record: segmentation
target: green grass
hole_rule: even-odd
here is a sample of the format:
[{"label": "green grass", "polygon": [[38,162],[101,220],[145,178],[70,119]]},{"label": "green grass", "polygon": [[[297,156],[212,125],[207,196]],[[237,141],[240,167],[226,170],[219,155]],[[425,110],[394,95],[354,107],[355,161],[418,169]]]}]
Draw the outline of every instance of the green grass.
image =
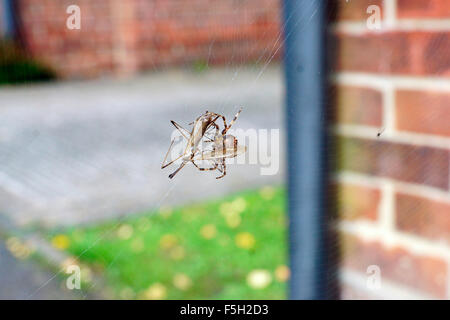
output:
[{"label": "green grass", "polygon": [[74,256],[80,256],[80,261],[90,269],[103,273],[109,291],[118,298],[214,299],[284,299],[286,295],[286,243],[285,198],[284,189],[279,188],[266,187],[260,190],[243,192],[223,199],[176,208],[162,208],[157,212],[149,212],[118,223],[112,222],[99,226],[83,228],[74,228],[51,234],[53,246],[68,250]]},{"label": "green grass", "polygon": [[56,78],[55,74],[49,69],[33,61],[29,60],[22,59],[18,59],[15,61],[9,61],[0,63],[0,85],[5,84],[15,84],[48,81],[52,80]]},{"label": "green grass", "polygon": [[49,81],[55,79],[56,75],[53,70],[32,58],[23,52],[14,42],[5,40],[0,40],[0,85],[9,84],[17,84],[34,82]]}]

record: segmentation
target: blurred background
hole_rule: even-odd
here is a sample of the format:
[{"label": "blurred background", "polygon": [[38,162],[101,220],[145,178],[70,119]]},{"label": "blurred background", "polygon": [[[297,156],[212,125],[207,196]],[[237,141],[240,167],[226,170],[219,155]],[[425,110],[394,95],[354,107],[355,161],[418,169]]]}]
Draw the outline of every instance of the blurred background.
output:
[{"label": "blurred background", "polygon": [[[299,152],[286,143],[286,87],[283,72],[284,43],[289,33],[283,32],[286,20],[291,19],[281,0],[0,0],[0,299],[286,299],[291,276],[288,249],[297,244],[289,243],[286,181],[292,176],[286,164],[287,154]],[[329,90],[325,95],[328,125],[324,129],[332,139],[326,154],[333,166],[327,174],[331,188],[326,188],[327,216],[339,237],[329,247],[334,262],[328,273],[338,284],[327,289],[331,296],[347,299],[446,299],[450,297],[450,6],[449,0],[329,0],[326,15]],[[175,168],[160,170],[173,130],[170,119],[186,127],[206,110],[223,114],[229,122],[241,106],[245,107],[234,126],[248,133],[242,144],[252,143],[252,132],[280,130],[278,140],[268,148],[259,142],[255,162],[229,165],[225,178],[216,181],[217,171],[201,172],[188,164],[172,181],[167,177]],[[301,73],[310,66],[291,57],[284,67]],[[262,171],[276,161],[280,164],[270,175]],[[77,289],[77,266],[81,285]]]}]

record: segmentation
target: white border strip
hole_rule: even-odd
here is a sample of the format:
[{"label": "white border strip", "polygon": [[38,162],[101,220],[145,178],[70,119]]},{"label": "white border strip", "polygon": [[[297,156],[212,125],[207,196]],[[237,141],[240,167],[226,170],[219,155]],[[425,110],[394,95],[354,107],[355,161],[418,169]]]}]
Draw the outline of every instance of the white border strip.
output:
[{"label": "white border strip", "polygon": [[381,29],[376,29],[372,30],[367,27],[366,21],[362,22],[341,22],[330,24],[330,31],[337,33],[343,33],[351,35],[363,35],[365,34],[372,35],[382,34],[388,32],[446,32],[450,31],[450,19],[443,19],[439,20],[429,19],[403,19],[396,22],[391,21],[393,20],[385,20],[382,22]]},{"label": "white border strip", "polygon": [[365,73],[349,72],[341,72],[330,76],[330,80],[338,84],[358,86],[365,86],[379,89],[381,90],[392,85],[397,89],[404,89],[428,91],[439,92],[450,92],[450,78],[434,77],[397,76]]}]

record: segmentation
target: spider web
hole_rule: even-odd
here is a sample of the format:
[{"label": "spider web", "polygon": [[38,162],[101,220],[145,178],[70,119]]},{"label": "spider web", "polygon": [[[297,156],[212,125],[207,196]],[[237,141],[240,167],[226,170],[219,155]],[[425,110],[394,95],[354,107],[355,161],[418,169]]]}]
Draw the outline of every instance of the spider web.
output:
[{"label": "spider web", "polygon": [[[280,31],[273,42],[267,45],[261,53],[256,61],[257,66],[261,64],[255,77],[244,87],[238,89],[243,93],[250,92],[255,89],[257,82],[263,75],[273,60],[281,51],[285,40],[290,34],[283,35],[283,31],[285,24],[291,20],[294,15],[294,11],[288,15],[287,19],[281,27]],[[234,51],[225,67],[225,68],[231,71],[231,76],[227,87],[222,96],[216,99],[222,102],[217,106],[212,106],[214,112],[230,116],[234,114],[240,106],[232,106],[230,93],[237,88],[233,85],[239,78],[243,70],[247,68],[246,61],[250,58],[250,53],[243,57],[241,57],[241,61],[235,66]],[[115,224],[94,241],[76,257],[76,261],[80,261],[85,254],[118,228],[128,216],[124,215],[115,219]],[[162,190],[160,195],[152,208],[147,208],[155,212],[164,203],[177,188],[184,188],[178,181],[174,181],[164,190]],[[66,271],[62,268],[57,272],[26,298],[32,299],[40,290],[57,277]],[[81,166],[97,168],[100,166],[96,163],[88,162],[85,159],[81,158],[76,160],[76,165]],[[207,66],[210,65],[209,59],[214,53],[214,48],[217,39],[213,38],[209,45]],[[108,153],[103,155],[105,161],[112,163],[121,163],[121,160]],[[23,144],[23,148],[32,150],[34,141],[43,137],[37,136]],[[296,22],[295,25],[306,24],[313,18],[316,12],[315,11],[312,15]],[[11,152],[2,154],[2,162],[7,163],[9,158],[14,156],[14,149]],[[106,267],[105,271],[113,265],[120,254],[119,251],[116,256]],[[204,184],[212,187],[216,180],[204,181]],[[67,142],[64,137],[52,137],[58,140],[63,144]],[[93,281],[87,291],[97,284]],[[316,2],[310,1],[309,6],[314,6]],[[189,112],[188,106],[185,106],[185,113]],[[110,139],[114,139],[117,137],[111,134]],[[96,137],[91,137],[92,141],[96,141]],[[197,117],[197,114],[192,114],[193,118]],[[167,126],[171,125],[167,120]],[[51,152],[47,155],[51,158]],[[159,70],[155,67],[153,71]],[[285,52],[286,56],[290,52]],[[122,132],[125,136],[127,132]],[[88,294],[84,294],[85,299]],[[112,105],[115,102],[111,101]],[[140,172],[135,173],[140,175]]]}]

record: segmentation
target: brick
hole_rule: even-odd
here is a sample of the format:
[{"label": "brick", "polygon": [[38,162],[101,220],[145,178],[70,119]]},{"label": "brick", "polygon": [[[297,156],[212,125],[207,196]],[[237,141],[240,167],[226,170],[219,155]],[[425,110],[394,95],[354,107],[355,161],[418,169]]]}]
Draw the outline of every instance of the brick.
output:
[{"label": "brick", "polygon": [[337,208],[340,218],[346,220],[351,220],[366,219],[374,221],[377,219],[381,195],[380,190],[360,185],[341,183],[335,187],[337,194]]},{"label": "brick", "polygon": [[336,164],[338,170],[352,171],[369,175],[390,178],[400,181],[430,186],[448,191],[449,185],[449,167],[450,159],[448,150],[424,146],[417,146],[406,144],[400,144],[377,139],[369,140],[357,138],[343,137],[338,137],[337,142],[337,150]]},{"label": "brick", "polygon": [[404,248],[398,247],[388,248],[377,242],[372,242],[364,241],[352,235],[343,234],[341,241],[341,254],[342,258],[341,267],[352,269],[366,274],[367,268],[371,265],[375,265],[379,267],[381,272],[381,281],[385,279],[395,283],[413,288],[438,298],[446,298],[446,283],[447,269],[446,260],[422,255],[417,255]]},{"label": "brick", "polygon": [[339,71],[366,72],[383,74],[410,75],[425,76],[423,75],[450,77],[450,55],[446,54],[450,51],[450,32],[399,32],[367,33],[360,35],[353,35],[342,33],[336,35],[337,54],[336,59],[336,69]]},{"label": "brick", "polygon": [[396,225],[399,230],[440,242],[450,245],[450,203],[447,203],[412,195],[398,193],[396,196]]},{"label": "brick", "polygon": [[380,91],[370,88],[350,86],[340,85],[333,87],[330,93],[332,106],[330,113],[332,116],[332,121],[341,124],[349,124],[373,126],[380,127],[382,124],[382,118],[383,106],[382,95]]},{"label": "brick", "polygon": [[340,285],[341,289],[340,300],[375,300],[379,299],[379,297],[374,295],[372,295],[367,291],[369,290],[363,290],[361,289],[345,283],[344,283]]},{"label": "brick", "polygon": [[[198,61],[207,61],[211,64],[242,63],[252,62],[263,56],[265,62],[281,30],[281,2],[277,0],[249,0],[241,3],[234,0],[156,0],[152,1],[130,0],[106,0],[98,1],[84,0],[62,1],[18,0],[19,15],[22,25],[23,42],[34,57],[49,64],[63,77],[90,77],[112,72],[117,74],[137,72],[144,69],[187,64]],[[67,17],[66,9],[69,4],[79,5],[82,11],[81,18],[81,30],[67,30],[65,23]],[[274,59],[279,59],[283,50],[279,50]]]},{"label": "brick", "polygon": [[328,10],[331,20],[340,22],[345,21],[365,21],[370,16],[367,12],[367,8],[372,5],[378,5],[381,10],[381,14],[383,17],[383,0],[360,0],[356,1],[336,0],[332,0]]},{"label": "brick", "polygon": [[[447,53],[450,52],[450,32],[443,32],[439,33],[434,33],[428,37],[424,41],[423,54],[422,58],[423,70],[426,74],[447,76],[450,76],[450,55]],[[412,47],[413,50],[419,50],[416,47]],[[424,35],[421,36],[425,37]]]},{"label": "brick", "polygon": [[427,91],[403,90],[396,91],[396,126],[398,130],[437,135],[446,136],[450,136],[450,93],[435,92]]},{"label": "brick", "polygon": [[450,18],[450,1],[446,0],[397,0],[397,13],[399,18],[415,18],[419,19],[424,18],[438,18],[442,19],[446,18]]}]

